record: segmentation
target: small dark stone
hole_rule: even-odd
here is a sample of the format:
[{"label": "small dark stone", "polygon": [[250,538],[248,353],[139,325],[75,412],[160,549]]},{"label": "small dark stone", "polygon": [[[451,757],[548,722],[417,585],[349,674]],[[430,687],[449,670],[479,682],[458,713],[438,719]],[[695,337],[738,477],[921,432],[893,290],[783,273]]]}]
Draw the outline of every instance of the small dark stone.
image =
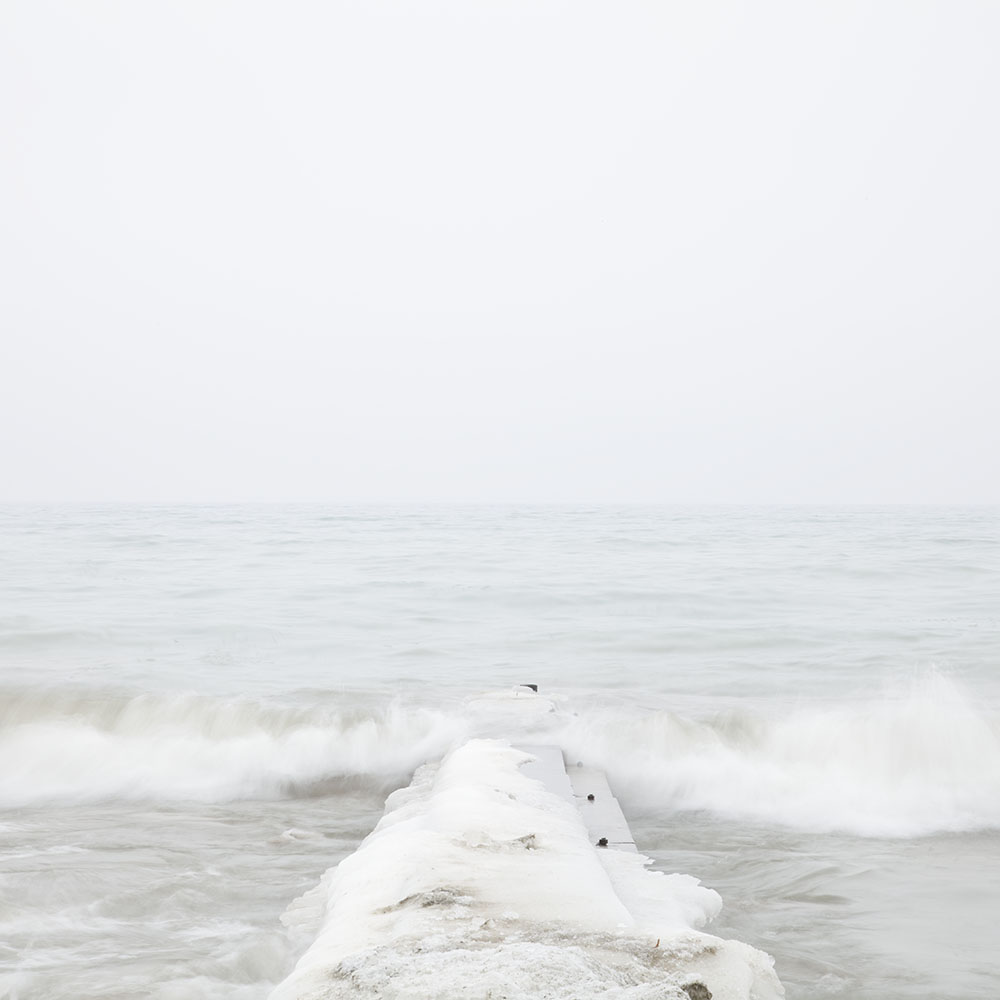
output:
[{"label": "small dark stone", "polygon": [[704,984],[696,982],[682,986],[683,991],[688,994],[690,1000],[712,1000],[712,994]]},{"label": "small dark stone", "polygon": [[597,841],[597,846],[602,847],[608,847],[608,840],[606,837],[602,837]]},{"label": "small dark stone", "polygon": [[587,795],[587,800],[591,802],[595,800],[595,796],[592,793]]}]

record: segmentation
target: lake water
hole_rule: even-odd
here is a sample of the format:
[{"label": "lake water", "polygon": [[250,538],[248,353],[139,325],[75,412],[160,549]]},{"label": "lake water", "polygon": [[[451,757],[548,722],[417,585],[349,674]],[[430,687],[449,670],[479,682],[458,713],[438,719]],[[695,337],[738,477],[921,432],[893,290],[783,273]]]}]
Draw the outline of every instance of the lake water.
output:
[{"label": "lake water", "polygon": [[661,871],[690,873],[721,894],[724,908],[708,930],[769,952],[790,998],[896,999],[1000,996],[1000,875],[1000,511],[994,508],[706,508],[514,507],[342,508],[310,506],[0,507],[0,998],[265,998],[313,941],[309,931],[281,923],[283,912],[372,831],[388,793],[472,735],[505,735],[501,718],[483,716],[481,694],[535,682],[555,709],[531,721],[528,734],[605,770],[641,848]]}]

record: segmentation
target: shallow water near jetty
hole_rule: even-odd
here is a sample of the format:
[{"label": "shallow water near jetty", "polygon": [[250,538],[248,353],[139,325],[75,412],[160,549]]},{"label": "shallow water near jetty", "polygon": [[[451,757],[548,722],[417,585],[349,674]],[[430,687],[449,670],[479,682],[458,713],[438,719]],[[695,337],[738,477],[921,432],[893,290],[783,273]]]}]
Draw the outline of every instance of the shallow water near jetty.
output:
[{"label": "shallow water near jetty", "polygon": [[727,905],[711,929],[721,936],[747,940],[778,958],[778,968],[789,996],[871,998],[988,997],[996,990],[999,975],[991,928],[996,913],[997,891],[988,873],[1000,865],[1000,839],[993,833],[942,835],[905,840],[807,834],[763,828],[723,829],[709,817],[692,815],[668,825],[633,822],[633,831],[660,866],[695,871],[721,894]]},{"label": "shallow water near jetty", "polygon": [[990,877],[1000,859],[1000,516],[990,509],[608,509],[34,508],[0,511],[0,997],[265,997],[311,942],[279,922],[287,906],[358,845],[379,819],[387,792],[406,783],[416,766],[472,735],[502,736],[510,721],[476,700],[482,692],[525,681],[538,682],[557,710],[529,722],[526,729],[607,770],[640,846],[661,870],[691,873],[722,894],[724,909],[709,930],[771,953],[790,997],[994,997],[1000,989],[1000,964],[991,927],[1000,896]]}]

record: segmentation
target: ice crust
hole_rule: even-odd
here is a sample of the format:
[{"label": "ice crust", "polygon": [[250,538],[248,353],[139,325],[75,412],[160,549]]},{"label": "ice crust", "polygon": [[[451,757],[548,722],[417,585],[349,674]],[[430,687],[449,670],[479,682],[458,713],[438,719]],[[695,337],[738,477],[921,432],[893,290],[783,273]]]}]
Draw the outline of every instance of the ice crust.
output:
[{"label": "ice crust", "polygon": [[272,994],[272,1000],[332,1000],[336,998],[491,998],[511,1000],[583,1000],[602,997],[688,1000],[683,985],[704,982],[716,1000],[770,1000],[784,995],[769,956],[738,942],[724,941],[697,930],[721,909],[720,897],[690,876],[650,872],[642,855],[594,848],[575,807],[518,770],[529,756],[500,740],[474,739],[453,750],[439,763],[420,767],[409,786],[390,795],[383,818],[357,851],[325,875],[321,884],[291,905],[283,918],[290,926],[319,932],[291,975]]}]

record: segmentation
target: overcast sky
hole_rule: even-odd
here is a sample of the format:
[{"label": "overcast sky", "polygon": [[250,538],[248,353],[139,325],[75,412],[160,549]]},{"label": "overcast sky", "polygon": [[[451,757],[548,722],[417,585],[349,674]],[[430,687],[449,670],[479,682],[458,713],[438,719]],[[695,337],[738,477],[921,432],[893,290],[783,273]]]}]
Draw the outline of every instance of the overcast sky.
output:
[{"label": "overcast sky", "polygon": [[1000,2],[970,2],[499,2],[177,2],[1,0],[0,26],[0,500],[328,500],[333,501],[1000,502]]}]

